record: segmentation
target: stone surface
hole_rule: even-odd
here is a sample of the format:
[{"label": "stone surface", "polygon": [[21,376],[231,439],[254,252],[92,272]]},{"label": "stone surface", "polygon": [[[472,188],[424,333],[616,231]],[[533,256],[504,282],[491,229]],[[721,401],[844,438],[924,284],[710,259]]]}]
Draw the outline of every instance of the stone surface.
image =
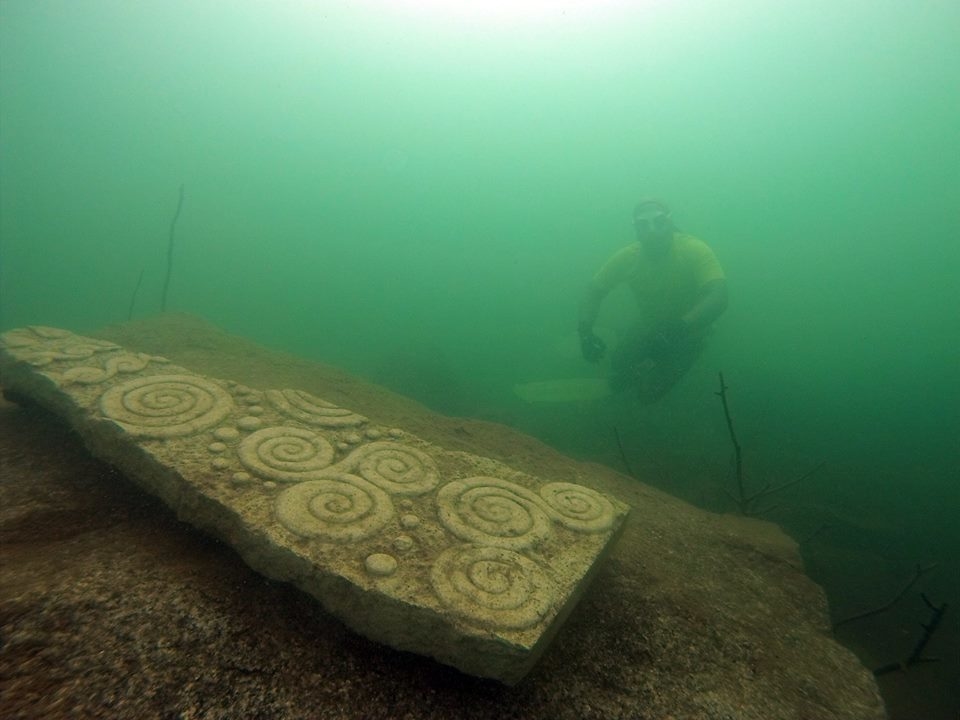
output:
[{"label": "stone surface", "polygon": [[629,508],[615,498],[577,483],[546,481],[493,460],[466,453],[446,451],[397,428],[378,425],[362,415],[297,389],[259,390],[191,372],[158,355],[128,351],[116,344],[44,326],[7,331],[0,339],[0,367],[4,388],[64,417],[94,454],[114,465],[177,512],[181,518],[229,543],[252,568],[271,578],[295,583],[359,633],[397,648],[427,655],[468,673],[515,684],[529,671],[579,598],[594,569],[620,531]]},{"label": "stone surface", "polygon": [[[286,720],[743,720],[883,720],[885,713],[873,675],[831,636],[824,592],[804,574],[797,544],[772,523],[707,512],[605,466],[575,460],[505,425],[443,415],[332,367],[268,349],[188,315],[169,314],[97,330],[96,336],[139,352],[159,354],[206,376],[235,378],[249,389],[297,387],[441,447],[500,460],[521,472],[589,486],[624,500],[632,507],[623,534],[552,644],[524,681],[510,688],[362,638],[289,583],[271,582],[249,568],[229,547],[179,521],[163,504],[136,488],[124,474],[92,457],[74,433],[47,413],[0,400],[0,703],[5,720],[188,718]],[[415,535],[415,528],[402,528],[390,542]],[[908,673],[903,682],[922,683],[922,673]]]}]

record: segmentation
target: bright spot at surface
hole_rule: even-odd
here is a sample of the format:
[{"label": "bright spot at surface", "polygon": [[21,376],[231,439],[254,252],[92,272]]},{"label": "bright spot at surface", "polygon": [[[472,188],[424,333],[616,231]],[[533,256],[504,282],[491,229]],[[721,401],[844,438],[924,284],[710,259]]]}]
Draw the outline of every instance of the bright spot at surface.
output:
[{"label": "bright spot at surface", "polygon": [[431,20],[447,21],[459,24],[508,27],[532,24],[546,24],[601,17],[612,10],[641,3],[645,0],[589,0],[370,0],[371,4],[383,9],[401,10]]}]

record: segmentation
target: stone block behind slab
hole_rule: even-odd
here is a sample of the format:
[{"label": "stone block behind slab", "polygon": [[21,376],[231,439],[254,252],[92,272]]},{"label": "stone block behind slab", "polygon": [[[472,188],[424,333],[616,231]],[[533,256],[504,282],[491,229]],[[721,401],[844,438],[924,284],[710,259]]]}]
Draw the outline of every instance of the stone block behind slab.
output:
[{"label": "stone block behind slab", "polygon": [[580,485],[537,478],[490,459],[436,447],[397,427],[389,427],[296,389],[261,390],[193,373],[158,356],[129,352],[115,344],[44,326],[9,331],[0,337],[0,381],[6,391],[27,398],[66,418],[96,455],[112,463],[175,510],[181,518],[218,536],[236,549],[249,565],[268,577],[295,583],[361,634],[397,648],[427,655],[469,673],[515,684],[529,671],[578,599],[594,568],[620,532],[629,508],[616,499]]}]

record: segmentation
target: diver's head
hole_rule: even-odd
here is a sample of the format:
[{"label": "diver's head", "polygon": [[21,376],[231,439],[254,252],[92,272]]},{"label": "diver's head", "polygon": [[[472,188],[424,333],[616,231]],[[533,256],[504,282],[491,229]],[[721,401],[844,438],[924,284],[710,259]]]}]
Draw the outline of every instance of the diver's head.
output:
[{"label": "diver's head", "polygon": [[662,201],[650,198],[641,199],[635,206],[633,213],[633,219],[637,240],[642,243],[648,251],[655,253],[665,252],[668,247],[673,236],[674,228],[670,213],[669,207]]}]

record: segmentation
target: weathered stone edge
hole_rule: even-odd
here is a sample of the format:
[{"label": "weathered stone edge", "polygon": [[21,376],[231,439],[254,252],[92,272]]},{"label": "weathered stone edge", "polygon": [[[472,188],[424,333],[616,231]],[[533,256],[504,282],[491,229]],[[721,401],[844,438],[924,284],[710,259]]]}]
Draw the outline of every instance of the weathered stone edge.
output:
[{"label": "weathered stone edge", "polygon": [[359,634],[377,642],[430,657],[472,675],[494,679],[511,686],[519,682],[538,661],[582,595],[599,566],[623,530],[629,509],[624,506],[615,526],[581,579],[574,583],[568,597],[532,648],[522,647],[493,636],[465,635],[440,614],[363,588],[334,573],[316,567],[290,549],[274,545],[259,528],[247,524],[233,508],[203,493],[201,489],[126,439],[122,430],[112,422],[92,417],[53,381],[28,364],[12,358],[0,347],[0,385],[26,395],[39,406],[66,420],[93,455],[116,466],[142,489],[158,497],[177,514],[178,518],[220,539],[236,551],[248,566],[269,579],[289,582],[310,595],[327,610]]}]

